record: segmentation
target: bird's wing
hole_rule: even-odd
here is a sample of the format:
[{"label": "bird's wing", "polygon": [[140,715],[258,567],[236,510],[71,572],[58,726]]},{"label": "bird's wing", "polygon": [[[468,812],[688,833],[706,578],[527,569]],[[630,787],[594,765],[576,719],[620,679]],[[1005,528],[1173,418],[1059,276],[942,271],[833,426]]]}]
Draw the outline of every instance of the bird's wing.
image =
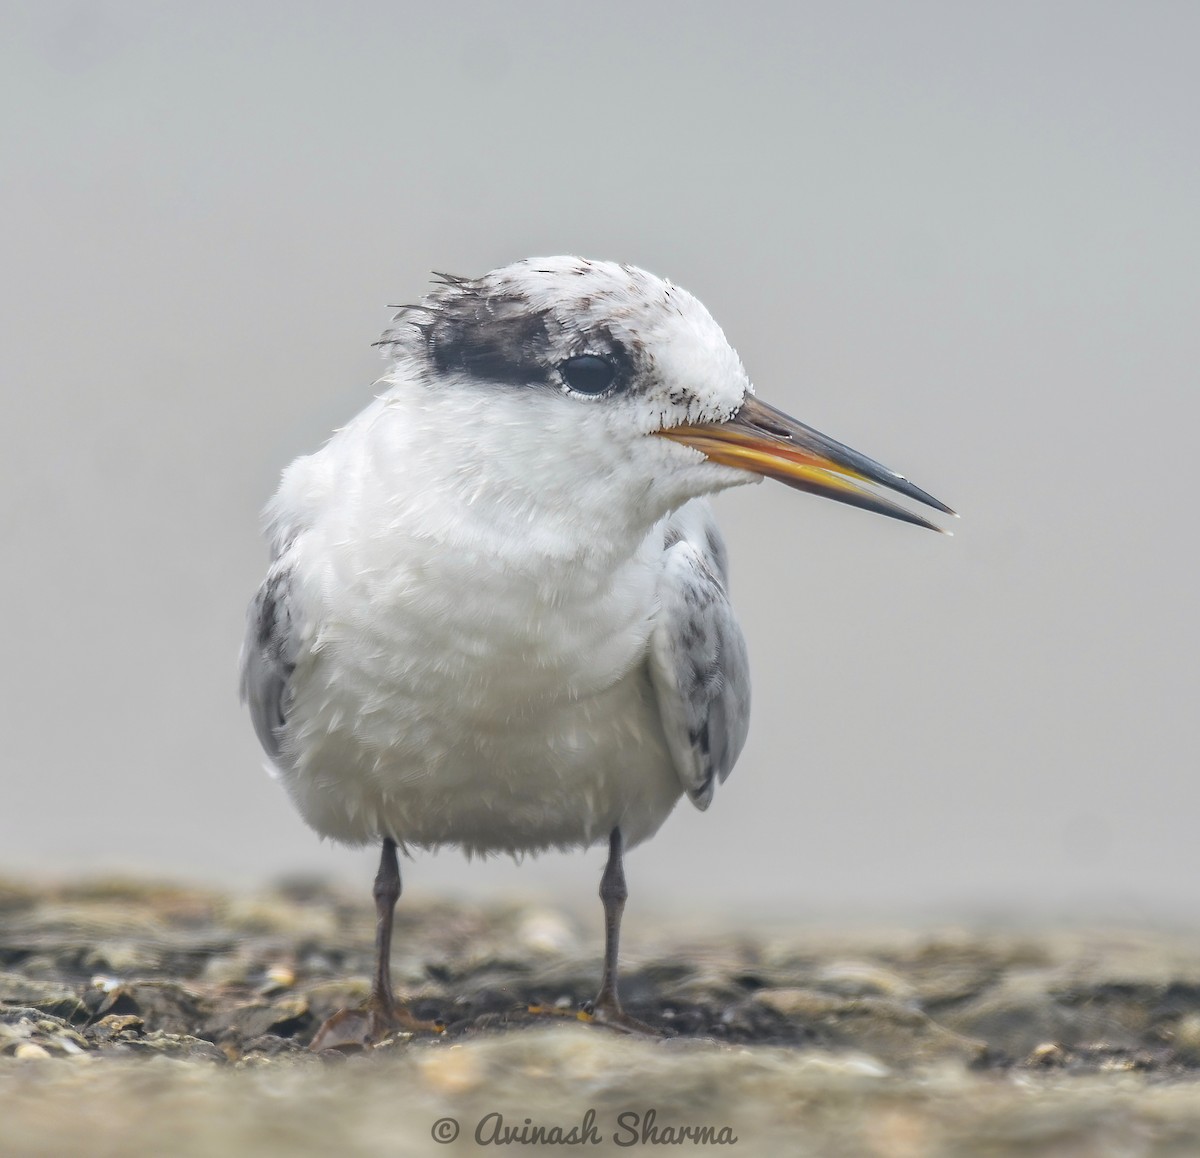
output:
[{"label": "bird's wing", "polygon": [[683,787],[696,807],[706,809],[711,800],[716,781],[725,781],[743,747],[748,728],[750,691],[746,644],[726,592],[725,546],[707,503],[697,500],[680,509],[666,524],[664,568],[660,582],[660,607],[651,642],[648,665],[668,746]]},{"label": "bird's wing", "polygon": [[297,626],[294,620],[291,568],[281,559],[277,559],[248,609],[246,634],[241,655],[241,698],[248,705],[254,727],[261,744],[273,761],[278,761],[289,696],[289,682],[294,669],[299,648]]}]

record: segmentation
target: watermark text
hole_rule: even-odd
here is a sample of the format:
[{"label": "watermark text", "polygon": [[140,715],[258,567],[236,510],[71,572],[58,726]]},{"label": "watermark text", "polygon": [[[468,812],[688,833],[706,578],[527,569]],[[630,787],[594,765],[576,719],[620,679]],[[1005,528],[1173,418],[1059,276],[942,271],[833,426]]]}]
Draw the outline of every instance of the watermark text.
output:
[{"label": "watermark text", "polygon": [[729,1124],[685,1122],[660,1118],[657,1109],[628,1109],[617,1112],[608,1120],[602,1118],[590,1107],[577,1122],[541,1122],[529,1117],[506,1117],[501,1111],[491,1111],[470,1122],[444,1116],[432,1125],[431,1134],[434,1141],[443,1144],[454,1143],[466,1129],[477,1145],[498,1147],[551,1145],[560,1146],[578,1145],[584,1147],[611,1142],[619,1147],[654,1146],[733,1146],[739,1139]]}]

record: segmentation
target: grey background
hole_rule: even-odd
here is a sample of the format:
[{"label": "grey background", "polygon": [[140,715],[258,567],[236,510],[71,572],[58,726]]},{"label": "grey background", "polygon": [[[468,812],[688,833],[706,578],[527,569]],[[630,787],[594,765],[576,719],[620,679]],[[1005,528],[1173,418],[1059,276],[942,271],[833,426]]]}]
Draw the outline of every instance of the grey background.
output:
[{"label": "grey background", "polygon": [[[741,765],[704,816],[683,806],[628,866],[634,903],[846,914],[927,910],[1194,914],[1200,900],[1195,471],[1200,353],[1200,9],[1191,3],[410,5],[394,3],[9,3],[0,8],[3,486],[3,788],[0,870],[56,874],[124,868],[250,884],[292,870],[337,874],[367,889],[374,855],[319,844],[268,777],[234,690],[243,610],[265,567],[256,519],[283,466],[370,399],[387,303],[413,300],[434,268],[473,274],[524,255],[572,252],[636,262],[693,290],[723,324],[765,398],[903,472],[965,513],[948,540],[766,484],[720,498],[755,674],[755,726]],[[423,856],[407,875],[423,891],[542,889],[590,899],[601,864],[595,852],[512,865]]]}]

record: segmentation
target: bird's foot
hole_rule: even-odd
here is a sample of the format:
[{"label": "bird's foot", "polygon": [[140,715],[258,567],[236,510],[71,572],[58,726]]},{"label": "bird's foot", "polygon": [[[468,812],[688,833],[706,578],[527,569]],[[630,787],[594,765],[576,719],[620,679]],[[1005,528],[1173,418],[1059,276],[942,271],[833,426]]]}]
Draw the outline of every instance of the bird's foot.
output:
[{"label": "bird's foot", "polygon": [[630,1035],[657,1038],[666,1037],[665,1033],[631,1016],[624,1011],[615,995],[602,994],[593,1002],[586,1002],[577,1013],[579,1020],[608,1027]]},{"label": "bird's foot", "polygon": [[443,1034],[446,1025],[441,1019],[425,1020],[415,1017],[405,1006],[398,1004],[385,1007],[369,1001],[364,1007],[357,1009],[343,1009],[334,1013],[320,1026],[309,1047],[313,1053],[328,1049],[342,1050],[371,1049],[396,1032]]},{"label": "bird's foot", "polygon": [[604,1025],[621,1033],[630,1033],[636,1037],[666,1037],[665,1033],[632,1017],[621,1008],[619,1001],[587,1001],[577,1014],[579,1021],[587,1021],[594,1025]]},{"label": "bird's foot", "polygon": [[627,1014],[617,1005],[606,1004],[599,1006],[594,1002],[588,1001],[576,1006],[550,1006],[535,1002],[527,1005],[529,1015],[572,1019],[589,1024],[602,1025],[627,1034],[657,1038],[667,1036],[662,1032]]},{"label": "bird's foot", "polygon": [[562,1005],[550,1006],[535,1002],[528,1005],[527,1010],[530,1015],[566,1018],[592,1024],[601,1025],[630,1035],[660,1038],[667,1036],[663,1031],[655,1028],[625,1013],[616,996],[602,994],[594,1001],[587,1001],[578,1006]]}]

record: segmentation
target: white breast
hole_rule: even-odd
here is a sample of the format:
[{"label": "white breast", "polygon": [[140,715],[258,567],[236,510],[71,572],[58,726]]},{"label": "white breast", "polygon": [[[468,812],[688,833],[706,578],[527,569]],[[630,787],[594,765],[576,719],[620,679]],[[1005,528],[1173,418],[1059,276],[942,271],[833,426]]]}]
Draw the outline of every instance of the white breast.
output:
[{"label": "white breast", "polygon": [[427,437],[418,407],[393,401],[371,407],[321,452],[290,467],[273,510],[279,534],[287,539],[303,641],[290,689],[280,775],[306,821],[323,835],[358,844],[389,835],[408,845],[458,844],[470,851],[521,851],[592,844],[620,825],[630,845],[654,834],[682,792],[665,743],[644,662],[654,618],[663,550],[661,530],[638,531],[620,514],[563,507],[560,520],[532,519],[519,503],[493,495],[484,480],[464,471],[451,446],[440,455],[413,443]]}]

